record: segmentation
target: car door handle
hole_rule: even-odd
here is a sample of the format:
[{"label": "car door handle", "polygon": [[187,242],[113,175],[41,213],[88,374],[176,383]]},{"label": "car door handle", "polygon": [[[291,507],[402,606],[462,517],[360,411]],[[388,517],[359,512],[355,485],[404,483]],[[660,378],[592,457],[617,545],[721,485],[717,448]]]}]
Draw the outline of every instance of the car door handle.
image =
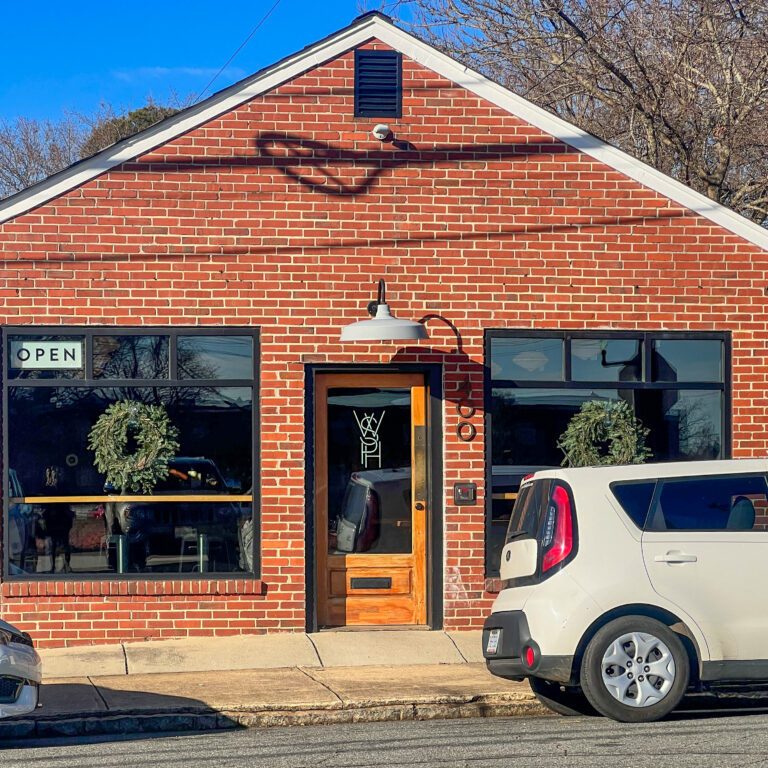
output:
[{"label": "car door handle", "polygon": [[670,551],[663,555],[657,555],[653,558],[655,562],[670,563],[682,563],[697,562],[697,556],[692,554],[688,554],[676,551]]}]

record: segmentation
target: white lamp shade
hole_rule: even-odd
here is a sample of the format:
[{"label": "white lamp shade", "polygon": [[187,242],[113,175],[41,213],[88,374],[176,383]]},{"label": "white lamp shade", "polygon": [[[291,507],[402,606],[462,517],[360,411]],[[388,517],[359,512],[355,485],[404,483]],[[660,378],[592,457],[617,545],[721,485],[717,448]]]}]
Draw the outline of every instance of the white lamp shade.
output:
[{"label": "white lamp shade", "polygon": [[349,324],[342,329],[340,341],[377,341],[416,340],[428,338],[428,334],[424,325],[416,321],[402,320],[393,317],[387,304],[381,302],[377,307],[376,316],[372,319],[364,320]]}]

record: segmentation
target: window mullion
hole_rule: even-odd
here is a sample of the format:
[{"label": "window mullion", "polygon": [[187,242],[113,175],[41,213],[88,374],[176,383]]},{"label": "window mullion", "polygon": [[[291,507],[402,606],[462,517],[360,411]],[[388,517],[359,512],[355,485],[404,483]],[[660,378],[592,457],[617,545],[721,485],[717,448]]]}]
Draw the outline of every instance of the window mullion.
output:
[{"label": "window mullion", "polygon": [[169,336],[169,377],[171,381],[177,382],[179,378],[177,369],[178,359],[178,337],[177,333],[173,332]]},{"label": "window mullion", "polygon": [[91,382],[94,378],[93,353],[93,343],[94,335],[91,333],[85,333],[85,368],[84,373],[86,382]]}]

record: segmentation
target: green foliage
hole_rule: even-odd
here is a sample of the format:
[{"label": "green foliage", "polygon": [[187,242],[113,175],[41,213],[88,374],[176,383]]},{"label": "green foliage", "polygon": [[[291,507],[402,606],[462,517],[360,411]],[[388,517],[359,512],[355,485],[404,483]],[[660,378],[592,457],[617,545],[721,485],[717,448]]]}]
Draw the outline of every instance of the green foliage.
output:
[{"label": "green foliage", "polygon": [[88,157],[113,144],[123,139],[136,134],[180,111],[171,107],[158,105],[151,102],[145,106],[123,115],[103,116],[93,126],[90,134],[83,144],[81,150],[81,157]]},{"label": "green foliage", "polygon": [[574,415],[565,431],[558,439],[557,445],[565,454],[563,465],[572,467],[628,464],[642,463],[653,455],[644,442],[650,430],[643,427],[626,401],[608,401],[592,400],[584,403],[578,413]]},{"label": "green foliage", "polygon": [[[98,470],[106,475],[106,483],[111,484],[121,493],[137,492],[150,494],[158,481],[168,476],[168,462],[174,458],[179,447],[178,430],[171,422],[162,404],[155,406],[127,400],[111,404],[95,423],[89,434],[89,447],[95,454],[94,464]],[[138,449],[132,454],[126,453],[128,442],[132,436]]]}]

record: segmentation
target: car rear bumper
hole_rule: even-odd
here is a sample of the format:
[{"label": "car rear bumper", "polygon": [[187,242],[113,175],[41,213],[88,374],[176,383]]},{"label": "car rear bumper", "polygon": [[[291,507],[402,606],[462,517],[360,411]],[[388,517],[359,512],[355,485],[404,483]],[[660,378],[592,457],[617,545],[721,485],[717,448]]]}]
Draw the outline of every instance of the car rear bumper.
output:
[{"label": "car rear bumper", "polygon": [[[531,637],[527,619],[523,611],[505,611],[491,614],[485,621],[482,634],[482,647],[488,670],[494,675],[513,680],[522,680],[531,676],[566,683],[572,683],[573,656],[564,656],[542,655],[535,639]],[[489,647],[492,635],[496,635],[498,644],[494,653],[492,643]]]}]

